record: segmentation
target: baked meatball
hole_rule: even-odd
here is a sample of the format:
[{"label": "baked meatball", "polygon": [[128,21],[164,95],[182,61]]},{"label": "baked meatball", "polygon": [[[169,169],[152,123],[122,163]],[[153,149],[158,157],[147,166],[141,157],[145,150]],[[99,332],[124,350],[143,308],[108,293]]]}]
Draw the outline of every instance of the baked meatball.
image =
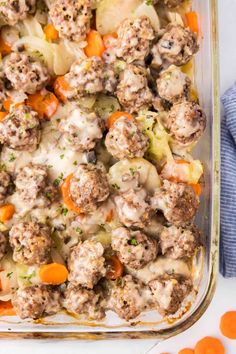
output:
[{"label": "baked meatball", "polygon": [[76,151],[82,152],[86,152],[91,150],[95,148],[97,142],[101,140],[103,136],[104,124],[102,120],[94,113],[83,111],[79,108],[76,108],[70,113],[66,119],[61,121],[59,128],[63,134],[65,142],[70,148]]},{"label": "baked meatball", "polygon": [[50,7],[49,15],[54,25],[59,32],[60,38],[65,38],[72,41],[79,42],[86,39],[86,36],[90,29],[90,23],[92,16],[92,0],[55,0]]},{"label": "baked meatball", "polygon": [[169,8],[174,8],[180,5],[185,1],[183,0],[162,0],[164,5],[168,7]]},{"label": "baked meatball", "polygon": [[7,247],[8,243],[6,235],[1,232],[0,233],[0,260],[2,259],[7,252]]},{"label": "baked meatball", "polygon": [[0,109],[2,109],[3,102],[7,99],[7,93],[6,84],[5,86],[6,81],[5,81],[6,79],[4,73],[0,71]]},{"label": "baked meatball", "polygon": [[172,225],[173,226],[163,228],[159,236],[160,244],[161,251],[163,255],[167,256],[169,258],[175,259],[179,259],[193,256],[196,249],[200,243],[200,234],[196,226],[192,226],[185,228],[179,227]]},{"label": "baked meatball", "polygon": [[79,286],[74,286],[70,284],[65,292],[65,298],[63,302],[63,305],[69,313],[73,313],[81,315],[82,314],[86,316],[90,320],[100,320],[104,318],[105,314],[104,307],[102,302],[103,298],[101,292],[95,288],[95,290],[83,288]]},{"label": "baked meatball", "polygon": [[120,227],[112,231],[112,241],[111,245],[113,250],[116,251],[121,262],[133,269],[140,269],[144,267],[148,263],[156,258],[158,250],[158,246],[156,240],[148,236],[144,233],[140,231],[135,231],[128,229],[124,227]]},{"label": "baked meatball", "polygon": [[19,172],[16,177],[15,183],[17,192],[19,193],[20,197],[25,203],[30,204],[37,205],[37,207],[44,207],[48,206],[57,199],[58,195],[56,187],[50,184],[48,177],[48,173],[46,165],[36,164],[29,164],[22,168]]},{"label": "baked meatball", "polygon": [[68,83],[70,87],[66,95],[68,99],[77,99],[83,96],[96,94],[102,92],[104,89],[104,77],[103,79],[104,71],[104,64],[103,60],[99,57],[93,57],[83,59],[79,59],[72,65],[69,73],[65,75],[65,79]]},{"label": "baked meatball", "polygon": [[7,197],[9,190],[11,186],[11,178],[9,174],[5,171],[4,170],[0,171],[0,206],[4,204],[5,200],[6,196]]},{"label": "baked meatball", "polygon": [[42,225],[36,222],[22,222],[14,225],[11,229],[9,234],[9,238],[10,244],[13,249],[13,260],[19,263],[28,265],[39,264],[45,264],[50,262],[51,258],[50,251],[51,253],[52,240],[50,236],[50,232],[47,226]]},{"label": "baked meatball", "polygon": [[151,301],[151,295],[150,291],[147,286],[146,286],[138,280],[134,278],[130,275],[126,275],[115,282],[111,285],[110,295],[109,296],[107,305],[109,309],[115,311],[119,317],[128,321],[135,318],[144,310],[148,307]]},{"label": "baked meatball", "polygon": [[105,144],[109,153],[116,159],[121,160],[127,158],[143,157],[145,152],[149,145],[149,141],[146,135],[142,131],[138,124],[134,119],[130,119],[124,116],[116,121],[109,130],[109,131],[106,137]]},{"label": "baked meatball", "polygon": [[149,54],[151,41],[154,39],[154,31],[149,18],[143,15],[142,17],[134,19],[128,19],[124,20],[118,29],[117,33],[118,35],[116,54],[118,58],[123,58],[127,63],[131,63],[135,61],[143,61],[148,54]]},{"label": "baked meatball", "polygon": [[73,248],[68,260],[69,274],[68,279],[73,285],[85,287],[91,290],[104,275],[105,275],[106,271],[104,264],[105,264],[105,258],[103,257],[104,249],[101,243],[94,240],[87,240],[78,244]]},{"label": "baked meatball", "polygon": [[105,171],[101,168],[95,165],[91,164],[81,164],[73,176],[71,180],[70,187],[70,195],[72,199],[76,204],[82,213],[88,213],[96,210],[99,205],[108,198],[109,194],[109,185]]},{"label": "baked meatball", "polygon": [[164,180],[161,188],[155,191],[154,195],[151,200],[152,207],[163,212],[164,215],[167,220],[177,226],[182,226],[187,224],[191,222],[196,213],[199,206],[199,198],[194,191],[194,190],[190,185],[183,183],[176,183],[166,180]]},{"label": "baked meatball", "polygon": [[134,190],[135,189],[130,189],[122,193],[120,193],[114,197],[114,199],[116,206],[119,219],[124,225],[128,227],[143,228],[149,224],[152,214],[152,209],[151,209],[149,197],[144,189],[140,189]]},{"label": "baked meatball", "polygon": [[199,48],[197,40],[196,34],[189,29],[190,28],[185,28],[180,25],[170,24],[166,27],[166,31],[157,44],[158,50],[162,58],[163,59],[172,64],[179,66],[186,64],[198,50]]},{"label": "baked meatball", "polygon": [[28,13],[33,10],[34,6],[35,6],[36,0],[8,0],[6,1],[1,1],[0,4],[0,18],[2,18],[5,23],[10,25],[13,26],[19,21],[20,21],[24,20],[27,16]]},{"label": "baked meatball", "polygon": [[3,144],[12,149],[22,151],[32,151],[36,150],[39,143],[41,134],[40,129],[40,121],[37,113],[27,106],[20,106],[13,111],[8,114],[0,123],[0,143]]},{"label": "baked meatball", "polygon": [[46,86],[50,79],[48,68],[38,59],[29,55],[29,54],[23,52],[19,53],[14,52],[7,56],[4,62],[3,66],[6,77],[9,81],[15,90],[29,94],[33,94],[40,90]]},{"label": "baked meatball", "polygon": [[125,69],[120,75],[120,79],[117,88],[117,96],[122,106],[128,111],[132,113],[135,112],[139,112],[140,110],[147,109],[152,105],[152,101],[153,97],[151,92],[148,86],[148,83],[146,75],[146,71],[144,68],[129,64]]},{"label": "baked meatball", "polygon": [[173,65],[168,68],[168,69],[161,72],[159,77],[157,80],[157,88],[159,96],[163,99],[173,103],[180,101],[184,99],[188,99],[190,91],[191,81],[187,75],[181,71],[181,69]]},{"label": "baked meatball", "polygon": [[51,286],[47,285],[34,285],[24,288],[19,288],[14,294],[12,299],[12,303],[15,310],[18,316],[23,319],[30,318],[34,319],[38,319],[45,316],[50,315],[56,314],[61,309],[60,300],[60,292],[55,288]]},{"label": "baked meatball", "polygon": [[192,288],[192,284],[191,280],[180,275],[174,274],[172,275],[166,274],[163,275],[158,277],[158,278],[151,281],[148,284],[152,292],[154,299],[158,306],[158,310],[162,316],[167,316],[176,313],[180,308],[183,301],[187,295],[191,292]]},{"label": "baked meatball", "polygon": [[198,104],[194,102],[183,101],[179,103],[174,104],[169,113],[166,122],[166,126],[170,133],[173,138],[179,143],[183,145],[186,145],[197,142],[202,135],[206,127],[206,115]]}]

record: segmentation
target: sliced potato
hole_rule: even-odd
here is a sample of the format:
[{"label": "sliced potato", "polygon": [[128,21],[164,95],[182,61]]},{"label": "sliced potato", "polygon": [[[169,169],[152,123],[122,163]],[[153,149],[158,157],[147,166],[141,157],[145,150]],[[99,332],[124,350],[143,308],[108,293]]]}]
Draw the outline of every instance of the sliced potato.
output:
[{"label": "sliced potato", "polygon": [[152,192],[160,186],[160,179],[156,169],[154,165],[153,165],[148,161],[142,158],[129,159],[131,160],[126,159],[118,162],[110,168],[109,173],[109,177],[111,185],[113,185],[122,190],[126,188],[126,183],[122,181],[122,176],[126,174],[132,175],[137,171],[140,176],[139,181],[141,185],[145,187],[148,192]]},{"label": "sliced potato", "polygon": [[137,17],[145,16],[149,18],[154,29],[158,32],[160,29],[160,21],[157,13],[153,5],[147,5],[146,1],[139,6],[137,8],[134,12],[133,15],[134,18],[139,18]]},{"label": "sliced potato", "polygon": [[104,230],[102,230],[98,232],[93,238],[94,239],[102,244],[104,248],[106,248],[110,246],[111,242],[111,233]]},{"label": "sliced potato", "polygon": [[39,267],[37,266],[29,266],[17,263],[16,266],[16,271],[18,284],[21,288],[29,286],[35,284],[40,284],[41,282],[40,278],[39,277]]},{"label": "sliced potato", "polygon": [[120,111],[121,108],[119,103],[117,99],[114,97],[104,95],[100,95],[97,100],[94,107],[96,112],[102,119],[107,120],[112,113],[118,111]]}]

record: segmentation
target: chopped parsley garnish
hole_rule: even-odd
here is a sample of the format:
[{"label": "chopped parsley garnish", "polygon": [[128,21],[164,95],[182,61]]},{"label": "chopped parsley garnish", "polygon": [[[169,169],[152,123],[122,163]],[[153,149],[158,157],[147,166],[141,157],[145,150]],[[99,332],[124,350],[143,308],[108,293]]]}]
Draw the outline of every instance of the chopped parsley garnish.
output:
[{"label": "chopped parsley garnish", "polygon": [[128,241],[128,244],[135,246],[137,246],[139,244],[136,238],[132,238],[132,239]]},{"label": "chopped parsley garnish", "polygon": [[153,5],[153,0],[146,0],[145,4],[146,2],[146,5],[151,6],[149,5]]},{"label": "chopped parsley garnish", "polygon": [[119,190],[121,188],[115,183],[111,185],[113,186],[112,187],[115,189]]},{"label": "chopped parsley garnish", "polygon": [[9,162],[12,162],[16,160],[16,157],[12,152],[9,156]]},{"label": "chopped parsley garnish", "polygon": [[32,283],[31,280],[32,278],[36,276],[36,272],[34,270],[31,274],[24,276],[20,276],[21,279],[26,280],[30,283]]},{"label": "chopped parsley garnish", "polygon": [[74,166],[77,166],[78,164],[77,160],[76,162],[75,160],[73,163]]},{"label": "chopped parsley garnish", "polygon": [[61,173],[54,181],[54,183],[53,181],[54,186],[58,187],[62,181],[63,179],[63,173]]},{"label": "chopped parsley garnish", "polygon": [[68,209],[66,208],[62,208],[62,213],[65,217],[67,215],[68,211]]},{"label": "chopped parsley garnish", "polygon": [[60,159],[63,159],[65,155],[63,153],[61,156],[60,154]]},{"label": "chopped parsley garnish", "polygon": [[82,234],[83,233],[81,228],[77,227],[76,230],[77,233]]},{"label": "chopped parsley garnish", "polygon": [[10,279],[13,273],[14,272],[11,272],[7,273],[6,277]]}]

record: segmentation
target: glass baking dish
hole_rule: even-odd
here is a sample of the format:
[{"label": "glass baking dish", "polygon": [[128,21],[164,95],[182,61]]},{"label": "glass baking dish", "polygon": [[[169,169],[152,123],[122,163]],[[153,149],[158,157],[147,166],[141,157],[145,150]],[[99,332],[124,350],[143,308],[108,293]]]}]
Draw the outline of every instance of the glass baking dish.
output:
[{"label": "glass baking dish", "polygon": [[196,322],[203,314],[210,303],[215,291],[218,270],[219,240],[219,200],[220,184],[219,179],[220,157],[220,146],[219,131],[220,127],[219,98],[218,65],[217,9],[217,0],[193,0],[193,10],[199,13],[201,33],[200,38],[200,51],[194,61],[194,80],[199,94],[200,102],[208,116],[208,126],[204,136],[198,145],[196,156],[202,160],[205,166],[205,187],[198,216],[197,223],[206,236],[206,252],[199,252],[194,259],[196,296],[186,303],[183,312],[179,318],[169,318],[165,320],[159,318],[156,311],[151,311],[145,314],[135,321],[129,324],[119,319],[109,312],[107,318],[104,322],[97,323],[93,322],[85,322],[80,319],[65,315],[59,315],[38,321],[21,321],[15,318],[0,318],[0,338],[45,338],[98,340],[99,339],[145,339],[149,338],[162,339],[168,338],[184,331]]}]

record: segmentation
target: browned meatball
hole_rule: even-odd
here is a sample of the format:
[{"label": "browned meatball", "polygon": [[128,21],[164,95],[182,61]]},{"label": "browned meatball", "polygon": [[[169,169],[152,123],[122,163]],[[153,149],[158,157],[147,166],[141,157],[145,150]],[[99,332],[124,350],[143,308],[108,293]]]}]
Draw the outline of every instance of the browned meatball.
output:
[{"label": "browned meatball", "polygon": [[157,87],[158,93],[161,98],[170,102],[174,103],[189,97],[191,81],[187,75],[181,71],[181,69],[177,67],[172,65],[168,69],[161,72],[159,77],[157,80]]},{"label": "browned meatball", "polygon": [[61,121],[59,128],[63,134],[66,144],[71,148],[76,151],[83,152],[89,151],[95,148],[97,142],[102,139],[103,135],[104,125],[102,119],[92,112],[87,112],[80,109],[76,108],[68,115],[67,119]]},{"label": "browned meatball", "polygon": [[6,79],[4,73],[0,71],[0,110],[2,107],[3,103],[7,98],[7,92],[5,82]]},{"label": "browned meatball", "polygon": [[15,310],[18,316],[23,319],[30,318],[34,319],[38,319],[45,316],[50,315],[56,314],[61,309],[60,300],[60,292],[55,288],[48,285],[34,285],[24,288],[19,288],[14,294],[12,299],[12,303]]},{"label": "browned meatball", "polygon": [[119,83],[117,87],[117,96],[122,106],[128,111],[132,113],[137,112],[143,109],[148,109],[152,105],[152,101],[153,97],[151,92],[148,86],[148,83],[146,75],[146,71],[144,68],[129,64],[121,74]]},{"label": "browned meatball", "polygon": [[95,290],[83,288],[79,286],[74,286],[70,284],[65,292],[65,300],[63,301],[63,305],[69,313],[73,313],[81,315],[82,314],[86,316],[90,320],[100,320],[104,318],[105,314],[104,307],[102,301],[102,294],[97,289]]},{"label": "browned meatball", "polygon": [[183,0],[162,0],[164,5],[168,7],[169,8],[174,8],[180,5],[185,1]]},{"label": "browned meatball", "polygon": [[51,251],[52,241],[48,227],[35,222],[23,222],[14,225],[11,229],[9,234],[10,238],[9,237],[10,244],[13,249],[13,260],[22,264],[32,265],[35,264],[45,264],[51,261],[51,257],[50,253]]},{"label": "browned meatball", "polygon": [[169,227],[164,227],[159,236],[160,240],[160,247],[163,255],[173,259],[178,259],[186,257],[190,257],[193,256],[196,249],[200,243],[200,234],[197,228],[193,226],[186,228],[177,227],[173,225]]},{"label": "browned meatball", "polygon": [[0,233],[0,261],[3,258],[7,251],[7,247],[8,243],[6,235],[1,232]]},{"label": "browned meatball", "polygon": [[142,131],[137,122],[133,119],[129,119],[124,116],[116,121],[112,126],[109,131],[106,137],[105,144],[109,153],[114,157],[119,160],[127,158],[143,157],[143,156],[149,145],[149,142],[147,137]]},{"label": "browned meatball", "polygon": [[1,170],[3,171],[0,171],[0,206],[5,203],[5,199],[7,196],[11,186],[11,178],[9,174],[5,171]]},{"label": "browned meatball", "polygon": [[70,194],[72,199],[76,204],[82,213],[88,213],[96,210],[99,205],[108,198],[109,194],[109,185],[106,174],[103,169],[95,165],[91,164],[81,164],[78,168],[71,180],[70,187]]},{"label": "browned meatball", "polygon": [[56,187],[50,184],[48,177],[48,171],[46,165],[36,164],[29,164],[22,168],[19,172],[16,177],[15,183],[18,194],[19,193],[20,197],[25,203],[35,205],[38,207],[44,207],[48,206],[57,199],[58,195]]},{"label": "browned meatball", "polygon": [[199,48],[197,40],[196,34],[189,29],[181,26],[173,24],[169,24],[166,28],[166,30],[164,34],[157,44],[158,50],[162,58],[168,62],[174,64],[178,66],[186,64],[198,50]]},{"label": "browned meatball", "polygon": [[38,114],[29,107],[25,106],[21,106],[8,114],[0,123],[0,143],[5,145],[12,149],[22,151],[35,151],[39,143],[41,134],[40,131],[40,123],[39,119]]},{"label": "browned meatball", "polygon": [[152,214],[149,197],[144,189],[139,189],[135,190],[130,188],[128,191],[122,192],[115,196],[114,200],[117,208],[117,212],[120,220],[125,226],[130,227],[143,228],[149,224]]},{"label": "browned meatball", "polygon": [[149,282],[149,286],[153,294],[154,299],[157,303],[160,314],[164,316],[173,314],[177,312],[186,296],[189,294],[192,289],[192,283],[190,279],[185,278],[182,276],[177,274],[173,275],[163,274],[165,275],[160,276],[156,279]]},{"label": "browned meatball", "polygon": [[2,18],[4,22],[12,26],[13,26],[19,21],[24,20],[29,12],[33,10],[34,6],[35,6],[36,0],[8,0],[6,1],[1,1],[0,4],[0,19]]},{"label": "browned meatball", "polygon": [[202,135],[206,127],[206,115],[198,104],[193,102],[182,101],[184,102],[174,104],[169,113],[167,118],[166,125],[172,137],[180,144],[187,145],[192,143],[197,142]]},{"label": "browned meatball", "polygon": [[155,192],[153,197],[151,201],[153,208],[157,209],[162,211],[166,219],[177,226],[185,225],[191,222],[196,213],[199,206],[199,198],[194,191],[192,187],[187,184],[183,183],[174,183],[164,179],[162,187]]},{"label": "browned meatball", "polygon": [[87,288],[92,289],[103,276],[105,275],[106,271],[104,266],[105,262],[105,258],[103,257],[104,249],[101,243],[94,240],[87,240],[82,243],[80,243],[74,247],[70,255],[68,262],[69,271],[70,271],[68,279],[74,285],[80,285]]},{"label": "browned meatball", "polygon": [[24,92],[29,94],[33,94],[45,87],[49,81],[50,77],[49,72],[46,66],[40,60],[33,57],[26,53],[12,53],[7,56],[4,62],[3,66],[6,77],[10,82],[14,89],[20,92]]},{"label": "browned meatball", "polygon": [[151,301],[151,295],[148,287],[130,275],[127,275],[119,279],[111,285],[110,293],[107,306],[111,310],[115,311],[119,316],[119,317],[128,321],[135,318],[144,310],[148,307]]},{"label": "browned meatball", "polygon": [[120,227],[112,231],[112,249],[117,252],[118,256],[122,263],[132,268],[137,269],[143,268],[146,264],[155,259],[157,255],[158,249],[157,241],[144,233],[140,231],[133,231],[124,227]]},{"label": "browned meatball", "polygon": [[126,62],[131,63],[139,60],[143,61],[148,54],[149,54],[151,41],[154,39],[154,31],[150,21],[146,16],[142,16],[133,20],[129,19],[124,20],[118,29],[117,33],[118,35],[118,39],[116,45],[116,54],[118,58],[123,58]]},{"label": "browned meatball", "polygon": [[92,0],[55,0],[50,7],[49,15],[54,25],[59,32],[60,37],[68,39],[72,41],[79,42],[82,40],[85,40],[86,36],[90,29],[90,23],[92,16]]}]

